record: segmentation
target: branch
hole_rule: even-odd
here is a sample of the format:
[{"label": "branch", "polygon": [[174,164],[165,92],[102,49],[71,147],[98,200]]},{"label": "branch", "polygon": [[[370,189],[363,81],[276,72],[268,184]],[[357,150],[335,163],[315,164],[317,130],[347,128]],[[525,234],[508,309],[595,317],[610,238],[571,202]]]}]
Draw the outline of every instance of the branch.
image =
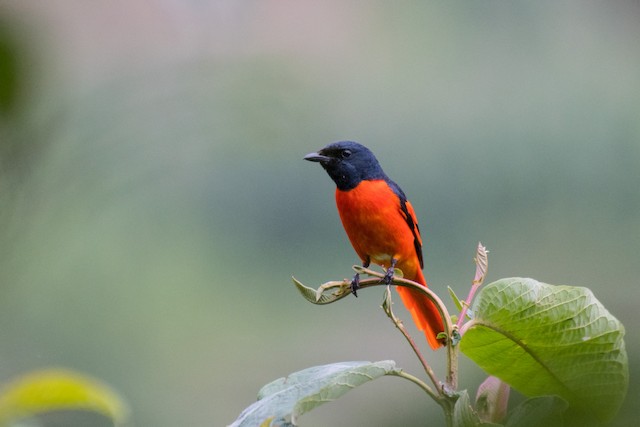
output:
[{"label": "branch", "polygon": [[438,394],[433,391],[428,385],[418,378],[412,375],[401,370],[394,370],[386,375],[392,375],[404,378],[414,383],[424,390],[428,394],[437,402],[442,405],[441,400]]},{"label": "branch", "polygon": [[[408,287],[422,293],[434,303],[443,321],[446,338],[447,360],[447,372],[444,386],[438,386],[439,391],[451,396],[457,388],[457,340],[459,336],[458,327],[452,323],[448,310],[441,299],[431,290],[423,285],[394,275],[391,280],[392,285]],[[315,304],[323,305],[335,302],[346,297],[351,294],[351,281],[347,279],[328,282],[322,285],[317,289],[310,288],[293,278],[294,283],[305,299]],[[364,289],[375,286],[381,286],[385,285],[380,279],[384,278],[386,274],[358,266],[352,266],[357,273],[365,274],[373,277],[359,280],[359,289]]]},{"label": "branch", "polygon": [[[452,323],[451,318],[447,309],[442,300],[431,290],[423,285],[397,276],[392,276],[391,283],[397,286],[402,286],[412,288],[426,295],[436,306],[442,319],[447,337],[446,347],[447,349],[447,372],[445,385],[443,391],[447,394],[452,394],[457,388],[457,343],[455,337],[459,336],[457,326]],[[356,272],[378,277],[383,278],[384,274],[359,266],[353,266]],[[360,280],[360,287],[365,283],[370,286],[370,279]],[[376,285],[383,285],[380,281],[376,279]]]},{"label": "branch", "polygon": [[412,338],[404,326],[401,320],[397,318],[393,312],[390,288],[388,285],[387,287],[382,305],[382,307],[385,312],[392,321],[398,330],[400,330],[418,358],[425,371],[438,391],[438,395],[425,385],[427,388],[423,387],[432,398],[437,401],[440,399],[439,395],[442,395],[442,388],[441,383],[436,376],[433,370],[424,358],[422,354]]}]

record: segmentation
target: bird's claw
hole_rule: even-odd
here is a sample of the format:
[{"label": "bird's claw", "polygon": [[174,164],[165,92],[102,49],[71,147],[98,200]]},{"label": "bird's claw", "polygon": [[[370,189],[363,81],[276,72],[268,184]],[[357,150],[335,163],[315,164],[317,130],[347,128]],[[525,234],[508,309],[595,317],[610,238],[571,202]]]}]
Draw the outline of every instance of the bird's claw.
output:
[{"label": "bird's claw", "polygon": [[385,285],[389,285],[391,282],[394,275],[396,263],[398,263],[397,262],[396,258],[392,259],[390,267],[386,270],[385,276],[382,278],[381,282],[385,284]]},{"label": "bird's claw", "polygon": [[359,273],[356,273],[354,276],[353,280],[351,282],[351,291],[356,298],[357,296],[357,290],[361,287],[359,286],[360,280]]},{"label": "bird's claw", "polygon": [[382,278],[381,282],[385,284],[385,285],[389,285],[391,282],[394,275],[394,267],[390,267],[386,272],[384,277]]}]

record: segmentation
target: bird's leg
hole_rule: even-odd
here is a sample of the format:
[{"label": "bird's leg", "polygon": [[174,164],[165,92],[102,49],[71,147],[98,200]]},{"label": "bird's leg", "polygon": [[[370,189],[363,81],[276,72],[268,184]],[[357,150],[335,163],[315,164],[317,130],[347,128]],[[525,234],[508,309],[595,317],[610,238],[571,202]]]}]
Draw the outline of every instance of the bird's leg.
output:
[{"label": "bird's leg", "polygon": [[395,267],[397,263],[398,259],[392,258],[390,267],[387,270],[385,275],[381,281],[387,285],[389,285],[390,284],[394,274]]},{"label": "bird's leg", "polygon": [[[357,296],[357,291],[359,288],[360,277],[359,273],[356,273],[353,278],[352,282],[351,283],[351,291],[356,298]],[[370,264],[370,258],[368,258],[363,262],[362,266],[365,268],[368,268]]]}]

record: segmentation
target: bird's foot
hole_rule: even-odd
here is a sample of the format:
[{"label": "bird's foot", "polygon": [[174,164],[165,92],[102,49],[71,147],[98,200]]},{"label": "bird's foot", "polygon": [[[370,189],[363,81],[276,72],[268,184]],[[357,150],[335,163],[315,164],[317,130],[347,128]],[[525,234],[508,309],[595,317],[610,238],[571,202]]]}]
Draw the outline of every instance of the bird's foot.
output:
[{"label": "bird's foot", "polygon": [[359,284],[360,280],[360,276],[357,272],[354,276],[353,280],[351,282],[351,291],[356,298],[357,296],[357,291],[360,287]]},{"label": "bird's foot", "polygon": [[394,275],[395,268],[397,261],[396,259],[392,259],[391,265],[390,266],[386,271],[385,275],[381,280],[383,284],[389,285],[391,282]]},{"label": "bird's foot", "polygon": [[382,278],[381,282],[385,284],[385,285],[389,285],[391,283],[394,273],[394,267],[390,267],[386,272],[384,277]]}]

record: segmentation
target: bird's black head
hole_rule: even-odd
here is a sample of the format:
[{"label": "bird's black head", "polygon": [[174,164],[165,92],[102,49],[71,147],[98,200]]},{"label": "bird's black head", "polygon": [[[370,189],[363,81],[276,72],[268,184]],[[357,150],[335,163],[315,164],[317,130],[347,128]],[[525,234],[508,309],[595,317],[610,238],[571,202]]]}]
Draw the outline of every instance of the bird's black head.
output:
[{"label": "bird's black head", "polygon": [[386,179],[386,176],[373,153],[366,147],[358,143],[350,141],[340,141],[328,145],[317,152],[311,153],[305,156],[304,159],[309,161],[318,162],[324,168],[340,190],[346,191],[354,188],[363,180]]}]

